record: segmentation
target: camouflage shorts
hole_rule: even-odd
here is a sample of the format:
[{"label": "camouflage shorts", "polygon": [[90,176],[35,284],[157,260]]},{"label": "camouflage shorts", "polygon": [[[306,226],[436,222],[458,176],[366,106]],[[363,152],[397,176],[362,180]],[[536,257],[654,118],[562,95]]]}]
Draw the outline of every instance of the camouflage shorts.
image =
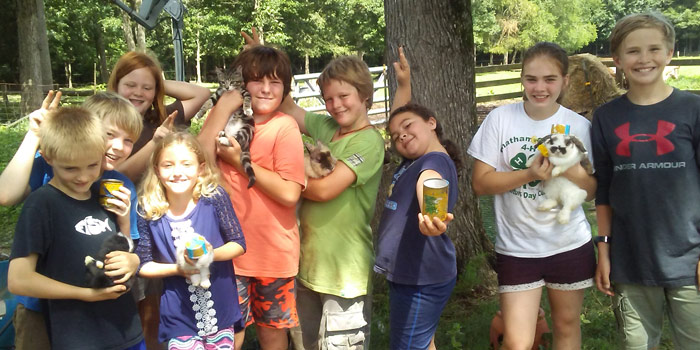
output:
[{"label": "camouflage shorts", "polygon": [[295,327],[299,325],[296,304],[295,277],[283,278],[252,277],[236,276],[240,307],[246,327],[252,324],[278,329],[285,329]]}]

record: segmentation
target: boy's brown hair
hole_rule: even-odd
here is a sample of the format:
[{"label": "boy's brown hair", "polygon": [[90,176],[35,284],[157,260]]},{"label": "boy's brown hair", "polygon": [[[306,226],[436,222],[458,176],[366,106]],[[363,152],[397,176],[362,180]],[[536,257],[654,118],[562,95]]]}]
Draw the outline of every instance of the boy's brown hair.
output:
[{"label": "boy's brown hair", "polygon": [[89,152],[104,154],[106,145],[106,140],[101,120],[85,108],[77,107],[63,107],[49,113],[42,123],[40,129],[40,147],[43,157],[50,159],[59,159],[69,161],[75,160]]},{"label": "boy's brown hair", "polygon": [[372,106],[373,100],[374,86],[372,76],[366,63],[357,56],[344,56],[332,60],[324,69],[317,81],[317,83],[323,96],[324,86],[328,84],[332,80],[342,81],[353,86],[357,89],[359,97],[364,100],[366,99],[366,106],[368,110]]},{"label": "boy's brown hair", "polygon": [[249,81],[260,79],[264,77],[281,79],[284,88],[283,98],[287,96],[291,90],[291,81],[292,77],[290,60],[286,53],[278,49],[263,45],[259,45],[241,52],[233,63],[233,68],[241,66],[243,78],[246,85]]},{"label": "boy's brown hair", "polygon": [[104,91],[106,92],[99,92],[87,99],[81,106],[93,113],[99,118],[104,121],[106,120],[111,122],[119,128],[125,131],[132,138],[134,142],[139,138],[143,128],[143,119],[141,115],[129,101],[114,92]]},{"label": "boy's brown hair", "polygon": [[673,50],[675,41],[675,32],[673,27],[667,19],[661,14],[654,12],[632,14],[624,17],[618,21],[613,29],[609,38],[610,42],[610,50],[613,56],[619,55],[617,51],[628,34],[635,30],[646,28],[657,29],[663,34],[668,50]]}]

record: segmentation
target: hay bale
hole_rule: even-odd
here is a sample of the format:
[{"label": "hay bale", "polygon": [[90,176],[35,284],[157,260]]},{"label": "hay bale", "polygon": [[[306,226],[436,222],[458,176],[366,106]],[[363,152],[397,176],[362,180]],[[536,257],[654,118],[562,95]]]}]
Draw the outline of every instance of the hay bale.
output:
[{"label": "hay bale", "polygon": [[561,104],[566,107],[586,117],[590,120],[593,116],[593,112],[601,105],[623,94],[625,92],[619,88],[615,80],[614,74],[595,56],[590,54],[581,54],[569,56],[569,82],[568,86],[565,90]]}]

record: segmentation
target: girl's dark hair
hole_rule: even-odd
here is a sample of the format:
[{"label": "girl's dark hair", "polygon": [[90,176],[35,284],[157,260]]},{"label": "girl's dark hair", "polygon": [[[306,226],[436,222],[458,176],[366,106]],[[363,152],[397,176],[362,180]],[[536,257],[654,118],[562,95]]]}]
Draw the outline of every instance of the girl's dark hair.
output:
[{"label": "girl's dark hair", "polygon": [[555,43],[549,42],[538,42],[523,53],[522,66],[523,70],[525,65],[529,61],[540,56],[546,56],[555,60],[561,70],[562,77],[568,73],[569,62],[568,64],[568,56],[565,50]]},{"label": "girl's dark hair", "polygon": [[397,115],[408,112],[412,113],[422,118],[423,120],[428,121],[431,117],[435,119],[436,123],[435,132],[440,142],[447,152],[451,159],[452,159],[459,174],[463,163],[459,149],[455,143],[444,137],[443,129],[440,122],[435,116],[434,112],[426,107],[412,102],[410,102],[403,106],[399,107],[391,113],[386,125],[388,125],[393,118]]}]

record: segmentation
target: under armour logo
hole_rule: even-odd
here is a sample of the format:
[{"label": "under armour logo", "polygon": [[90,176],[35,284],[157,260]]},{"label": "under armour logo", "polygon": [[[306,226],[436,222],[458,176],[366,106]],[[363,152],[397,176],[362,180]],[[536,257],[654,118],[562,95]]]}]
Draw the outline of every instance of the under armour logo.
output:
[{"label": "under armour logo", "polygon": [[676,127],[674,123],[659,120],[657,124],[657,130],[656,134],[640,134],[630,135],[629,131],[630,127],[630,123],[628,122],[616,128],[615,133],[622,141],[617,145],[616,152],[618,155],[627,157],[631,156],[630,147],[630,143],[635,142],[648,142],[652,141],[656,142],[656,155],[658,156],[666,154],[673,151],[675,147],[671,141],[666,138]]}]

